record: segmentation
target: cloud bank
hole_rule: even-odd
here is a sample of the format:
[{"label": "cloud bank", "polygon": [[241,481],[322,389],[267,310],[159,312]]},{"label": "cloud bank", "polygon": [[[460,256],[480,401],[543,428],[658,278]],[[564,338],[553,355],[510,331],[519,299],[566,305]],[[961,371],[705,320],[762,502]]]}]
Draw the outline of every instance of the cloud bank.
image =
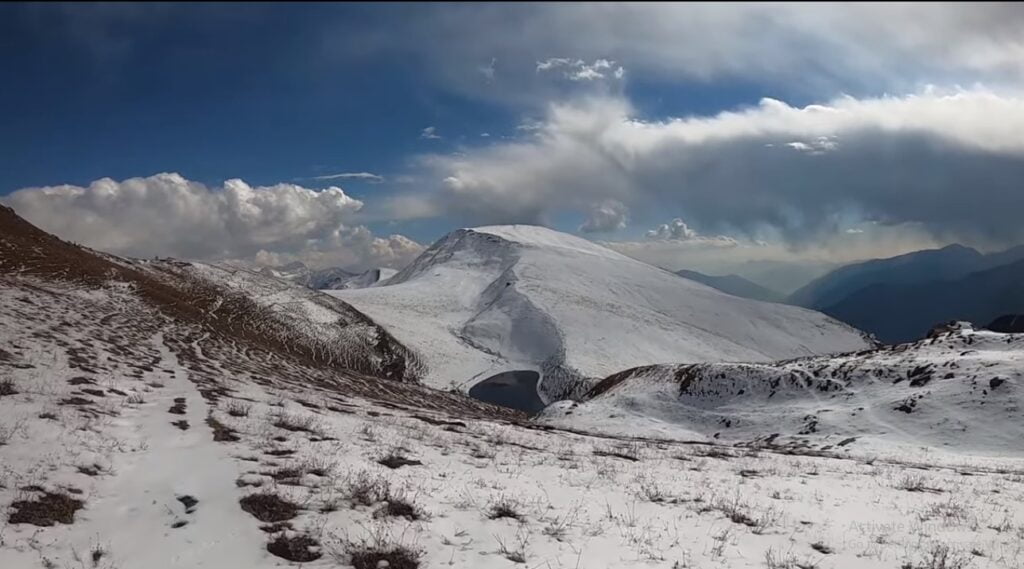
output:
[{"label": "cloud bank", "polygon": [[422,250],[422,246],[402,236],[377,237],[355,220],[363,204],[336,186],[317,191],[293,184],[254,187],[239,179],[227,180],[222,187],[209,187],[171,172],[117,182],[105,177],[85,187],[66,185],[21,189],[1,199],[33,223],[64,238],[112,253],[142,257],[159,255],[201,260],[262,258],[281,264],[298,259],[312,266],[340,265],[360,268],[378,266],[403,266]]},{"label": "cloud bank", "polygon": [[[330,29],[323,43],[338,54],[372,51],[397,52],[420,61],[439,87],[474,96],[516,104],[543,104],[555,90],[550,85],[553,73],[537,73],[539,66],[557,72],[572,83],[592,83],[596,75],[610,76],[620,65],[636,76],[696,84],[735,80],[767,86],[780,96],[833,94],[840,91],[857,93],[906,92],[927,83],[1021,85],[1024,75],[1024,9],[1011,3],[784,3],[698,4],[694,3],[504,4],[469,3],[456,5],[416,6],[385,30]],[[478,70],[495,59],[503,63],[501,73],[487,81]],[[596,68],[599,61],[615,61],[615,67]]]},{"label": "cloud bank", "polygon": [[428,176],[441,182],[433,198],[441,209],[481,223],[500,222],[543,223],[561,210],[578,211],[591,217],[586,229],[614,224],[614,215],[602,215],[602,204],[617,203],[633,212],[672,211],[682,213],[694,230],[757,238],[767,230],[797,246],[856,222],[872,222],[882,225],[917,224],[932,235],[977,242],[1011,242],[1024,238],[1017,211],[1024,211],[1024,193],[1018,188],[1024,173],[1024,96],[977,87],[945,91],[930,88],[911,95],[868,98],[840,97],[826,103],[800,107],[765,98],[757,106],[712,115],[649,121],[638,118],[628,101],[615,97],[585,98],[550,106],[546,118],[515,140],[462,151],[453,155],[431,155],[422,160]]}]

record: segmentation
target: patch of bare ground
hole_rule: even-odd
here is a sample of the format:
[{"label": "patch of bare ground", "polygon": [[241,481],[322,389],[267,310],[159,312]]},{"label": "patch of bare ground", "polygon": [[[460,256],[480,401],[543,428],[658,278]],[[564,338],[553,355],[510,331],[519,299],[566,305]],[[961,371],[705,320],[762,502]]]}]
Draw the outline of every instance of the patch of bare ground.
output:
[{"label": "patch of bare ground", "polygon": [[397,469],[406,466],[416,466],[424,464],[421,461],[410,458],[406,456],[398,449],[392,449],[391,451],[377,460],[377,463],[391,469]]},{"label": "patch of bare ground", "polygon": [[393,544],[380,540],[374,540],[366,542],[350,542],[345,544],[345,550],[347,554],[349,563],[356,569],[377,569],[384,567],[391,569],[419,569],[422,552],[399,544]]},{"label": "patch of bare ground", "polygon": [[257,519],[264,522],[280,522],[294,518],[299,510],[298,505],[271,492],[260,492],[243,497],[239,502],[242,509],[252,515]]},{"label": "patch of bare ground", "polygon": [[174,399],[173,405],[169,408],[168,412],[172,414],[176,414],[183,415],[186,413],[186,399],[183,397],[179,397]]},{"label": "patch of bare ground", "polygon": [[236,432],[219,421],[211,414],[209,414],[206,420],[207,425],[210,426],[213,432],[213,440],[219,442],[236,442],[240,440]]},{"label": "patch of bare ground", "polygon": [[65,493],[44,491],[41,496],[31,500],[17,500],[11,504],[12,512],[7,520],[12,524],[28,524],[46,527],[52,526],[57,523],[66,524],[74,524],[74,516],[76,512],[84,507],[84,502]]},{"label": "patch of bare ground", "polygon": [[282,533],[267,544],[267,550],[274,555],[293,562],[310,562],[319,559],[322,555],[319,550],[319,542],[309,536],[303,535],[292,536]]}]

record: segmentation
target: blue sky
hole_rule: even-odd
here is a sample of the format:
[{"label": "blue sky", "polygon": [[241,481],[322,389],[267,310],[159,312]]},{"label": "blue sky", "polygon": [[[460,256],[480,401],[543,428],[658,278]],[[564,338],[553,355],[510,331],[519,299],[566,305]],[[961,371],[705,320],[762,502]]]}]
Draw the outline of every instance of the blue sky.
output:
[{"label": "blue sky", "polygon": [[[662,6],[533,4],[335,5],[6,5],[0,6],[1,79],[0,198],[42,227],[113,252],[360,266],[402,263],[453,227],[493,223],[540,223],[612,243],[623,252],[667,266],[709,266],[709,259],[857,258],[958,241],[991,248],[1017,243],[1023,237],[1011,211],[1024,204],[1016,182],[1024,152],[1014,133],[1024,124],[1024,99],[1020,98],[1023,12],[1011,5],[960,6],[724,5]],[[184,233],[221,246],[198,246]],[[316,179],[345,173],[371,176]]]}]

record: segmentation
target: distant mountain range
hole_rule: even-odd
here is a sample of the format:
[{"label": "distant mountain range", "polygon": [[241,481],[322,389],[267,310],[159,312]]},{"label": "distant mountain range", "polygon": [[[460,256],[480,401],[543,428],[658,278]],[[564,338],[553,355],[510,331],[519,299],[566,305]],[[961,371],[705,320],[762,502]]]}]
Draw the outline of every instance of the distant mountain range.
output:
[{"label": "distant mountain range", "polygon": [[841,267],[799,289],[787,299],[789,303],[819,310],[875,335],[879,340],[889,343],[904,342],[922,338],[934,324],[952,320],[967,320],[983,325],[1002,315],[1024,311],[1024,246],[986,255],[963,245],[951,245],[941,249],[925,250],[885,259],[878,259]]},{"label": "distant mountain range", "polygon": [[696,271],[681,269],[675,273],[685,278],[696,281],[731,295],[739,297],[768,302],[781,302],[786,298],[783,294],[776,292],[737,275],[729,275],[719,276],[707,275]]},{"label": "distant mountain range", "polygon": [[801,287],[820,277],[842,266],[840,263],[832,263],[815,260],[762,260],[749,260],[737,265],[730,266],[726,272],[735,274],[766,288],[788,296]]}]

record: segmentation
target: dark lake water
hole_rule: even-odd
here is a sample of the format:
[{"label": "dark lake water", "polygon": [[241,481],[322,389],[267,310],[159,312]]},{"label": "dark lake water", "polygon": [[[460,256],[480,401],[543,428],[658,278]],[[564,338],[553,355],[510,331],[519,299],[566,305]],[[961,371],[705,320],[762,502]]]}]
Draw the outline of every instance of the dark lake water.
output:
[{"label": "dark lake water", "polygon": [[540,411],[546,406],[537,394],[537,384],[540,377],[537,372],[526,370],[516,370],[499,373],[474,385],[469,391],[470,396],[479,400],[506,407],[517,409],[532,414]]}]

